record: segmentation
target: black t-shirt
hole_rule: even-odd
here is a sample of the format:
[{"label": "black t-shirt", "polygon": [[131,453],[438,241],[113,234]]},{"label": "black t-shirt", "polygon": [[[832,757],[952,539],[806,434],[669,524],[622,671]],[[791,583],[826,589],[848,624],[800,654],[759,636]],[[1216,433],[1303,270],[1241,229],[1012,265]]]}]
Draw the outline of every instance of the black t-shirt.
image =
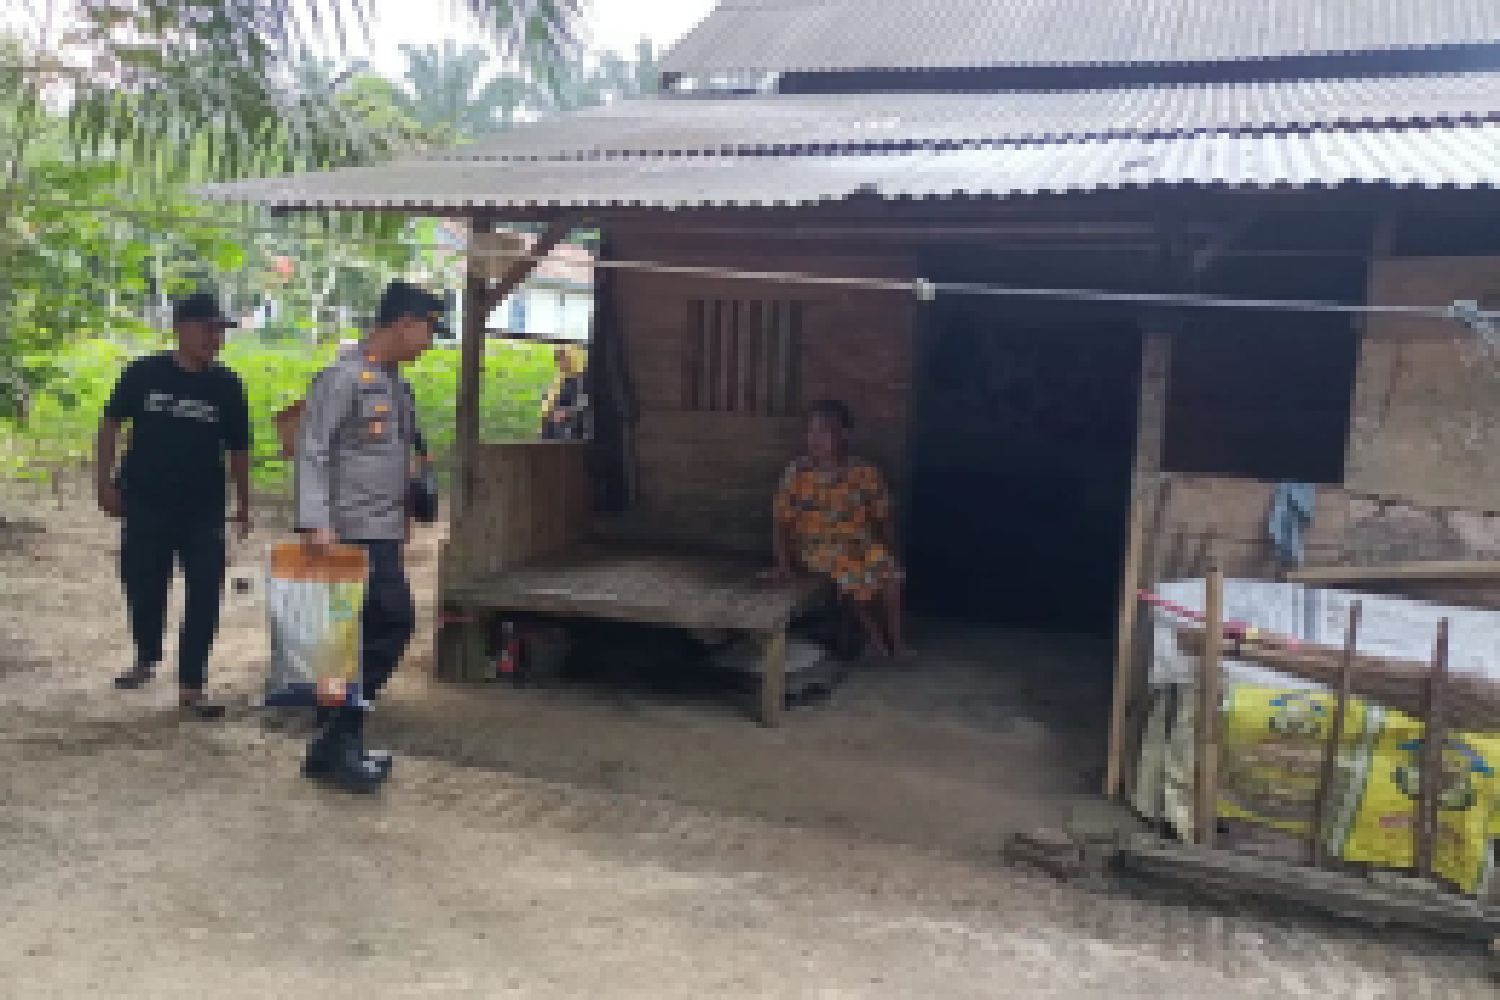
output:
[{"label": "black t-shirt", "polygon": [[223,512],[225,504],[224,451],[249,451],[251,435],[248,408],[243,384],[237,375],[220,364],[201,372],[190,372],[180,367],[171,353],[159,353],[137,359],[124,370],[105,408],[105,417],[131,424],[128,447],[120,468],[120,482],[127,509],[133,502],[149,508],[188,512]]}]

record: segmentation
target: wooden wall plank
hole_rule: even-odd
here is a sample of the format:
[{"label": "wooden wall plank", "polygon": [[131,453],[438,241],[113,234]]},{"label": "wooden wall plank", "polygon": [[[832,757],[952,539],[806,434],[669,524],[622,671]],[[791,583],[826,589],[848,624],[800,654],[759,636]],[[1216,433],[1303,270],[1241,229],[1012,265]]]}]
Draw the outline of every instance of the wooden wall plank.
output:
[{"label": "wooden wall plank", "polygon": [[[1351,490],[1427,505],[1495,510],[1500,492],[1500,461],[1496,461],[1495,441],[1500,440],[1500,380],[1495,377],[1495,362],[1481,350],[1474,334],[1454,322],[1388,315],[1370,318],[1362,338],[1345,481]],[[1371,264],[1370,301],[1380,305],[1440,305],[1460,300],[1500,302],[1500,257],[1381,259]]]},{"label": "wooden wall plank", "polygon": [[520,566],[586,539],[592,531],[591,486],[587,469],[587,444],[575,442],[534,441],[482,444],[475,454],[475,500],[468,518],[453,527],[448,551],[462,556],[453,573],[456,579],[468,579]]}]

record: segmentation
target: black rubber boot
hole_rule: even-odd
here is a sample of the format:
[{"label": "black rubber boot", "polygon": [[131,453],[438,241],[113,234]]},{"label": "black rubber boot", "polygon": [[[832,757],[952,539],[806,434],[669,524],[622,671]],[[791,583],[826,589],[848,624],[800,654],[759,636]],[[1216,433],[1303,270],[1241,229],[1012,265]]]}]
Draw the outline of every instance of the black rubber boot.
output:
[{"label": "black rubber boot", "polygon": [[[338,735],[333,724],[337,714],[334,709],[318,708],[316,718],[318,734],[309,744],[303,767],[303,774],[310,778],[327,777],[333,770]],[[389,777],[394,762],[391,753],[364,749],[363,756],[367,762],[381,771],[383,777]]]},{"label": "black rubber boot", "polygon": [[[309,749],[309,759],[304,765],[304,773],[346,791],[364,793],[375,792],[389,776],[389,766],[383,767],[366,759],[362,737],[364,714],[363,709],[342,709],[324,733]],[[319,748],[318,741],[326,741]],[[313,755],[316,746],[318,756]]]}]

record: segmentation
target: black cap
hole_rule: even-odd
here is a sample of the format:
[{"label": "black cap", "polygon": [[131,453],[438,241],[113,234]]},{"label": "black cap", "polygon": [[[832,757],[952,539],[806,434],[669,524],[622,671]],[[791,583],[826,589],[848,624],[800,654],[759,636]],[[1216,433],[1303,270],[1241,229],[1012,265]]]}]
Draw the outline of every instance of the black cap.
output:
[{"label": "black cap", "polygon": [[416,285],[399,280],[390,282],[383,294],[379,305],[376,322],[382,326],[408,316],[430,321],[435,334],[446,335],[448,331],[446,319],[446,303],[441,297]]},{"label": "black cap", "polygon": [[195,293],[177,299],[174,303],[173,314],[173,322],[201,322],[222,327],[236,327],[238,323],[224,314],[216,297],[209,293]]}]

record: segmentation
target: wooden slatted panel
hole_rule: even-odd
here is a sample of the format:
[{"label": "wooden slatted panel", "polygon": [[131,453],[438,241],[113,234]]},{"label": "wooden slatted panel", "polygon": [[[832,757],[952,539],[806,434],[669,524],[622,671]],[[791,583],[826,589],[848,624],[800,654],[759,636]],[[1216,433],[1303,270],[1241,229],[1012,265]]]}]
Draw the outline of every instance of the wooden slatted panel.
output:
[{"label": "wooden slatted panel", "polygon": [[688,327],[684,336],[682,402],[684,409],[697,410],[705,408],[701,389],[704,383],[703,374],[705,367],[705,331],[707,327],[707,303],[700,299],[689,301]]},{"label": "wooden slatted panel", "polygon": [[793,415],[800,408],[799,345],[804,315],[804,303],[784,300],[695,299],[688,303],[687,330],[683,341],[681,408],[703,412],[756,413],[775,416]]},{"label": "wooden slatted panel", "polygon": [[796,412],[800,405],[800,387],[799,366],[795,361],[800,355],[800,345],[804,307],[800,301],[782,302],[783,320],[780,332],[781,347],[780,360],[775,370],[781,386],[778,400],[780,406],[774,411],[781,414],[790,414]]},{"label": "wooden slatted panel", "polygon": [[748,412],[762,412],[767,396],[764,387],[764,373],[767,369],[766,361],[764,325],[765,303],[757,300],[748,303],[744,317],[744,361],[742,371],[745,398]]},{"label": "wooden slatted panel", "polygon": [[735,390],[735,371],[737,359],[737,326],[739,302],[732,300],[721,302],[720,323],[717,333],[717,366],[715,372],[719,387],[717,409],[729,412],[737,412],[738,408]]}]

